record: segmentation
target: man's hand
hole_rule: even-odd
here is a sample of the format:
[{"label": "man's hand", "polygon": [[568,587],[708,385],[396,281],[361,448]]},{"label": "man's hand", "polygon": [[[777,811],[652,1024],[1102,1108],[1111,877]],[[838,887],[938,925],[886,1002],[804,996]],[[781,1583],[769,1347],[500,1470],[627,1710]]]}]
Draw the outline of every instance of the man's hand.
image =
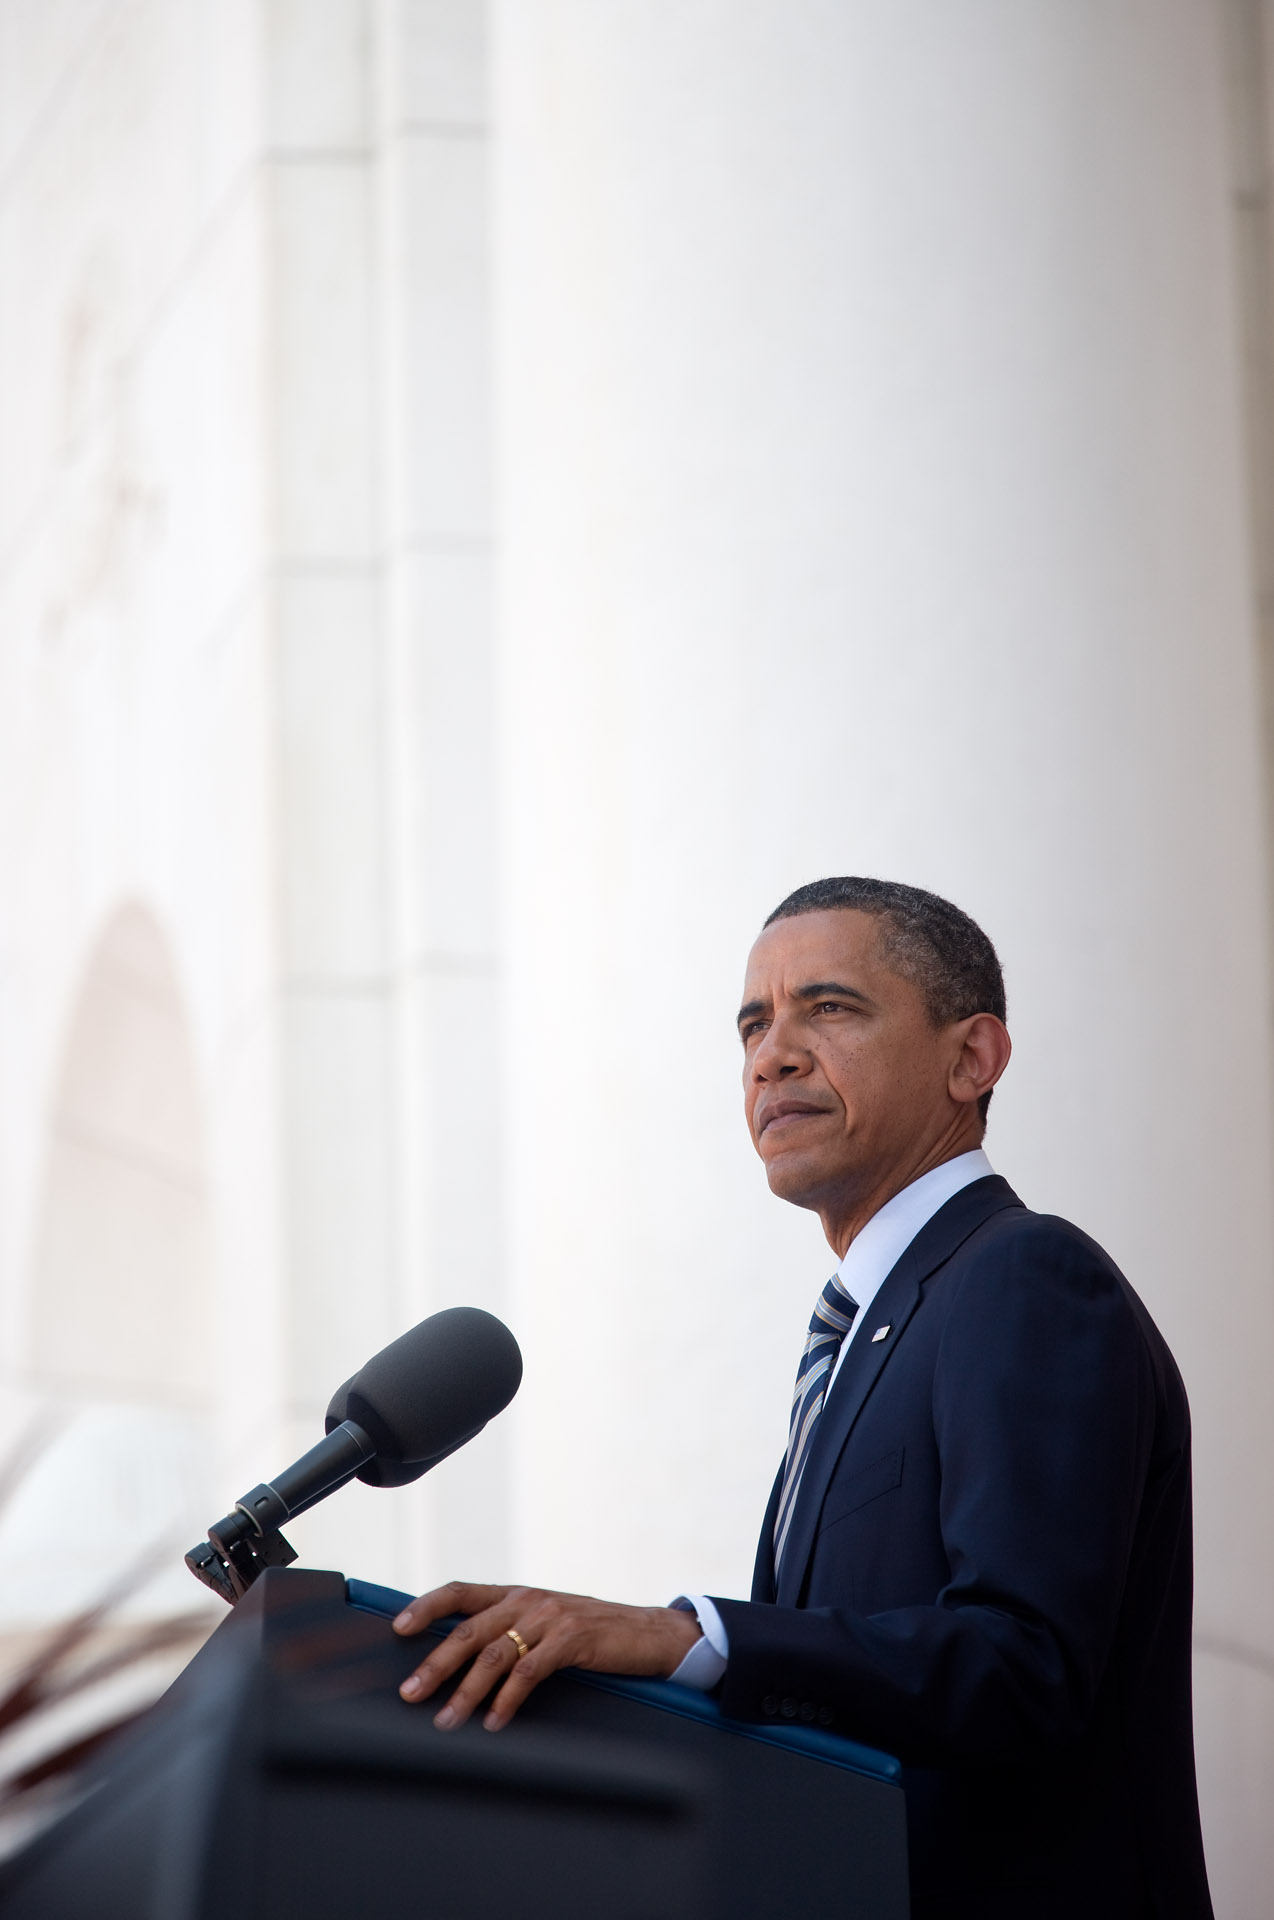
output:
[{"label": "man's hand", "polygon": [[452,1582],[413,1601],[394,1621],[394,1629],[405,1636],[417,1633],[442,1617],[459,1612],[468,1615],[399,1687],[405,1701],[423,1701],[469,1660],[474,1665],[435,1717],[436,1726],[446,1730],[463,1724],[494,1687],[499,1687],[483,1722],[492,1732],[506,1725],[538,1683],[560,1667],[575,1666],[602,1672],[669,1677],[702,1633],[694,1613],[665,1607],[636,1607],[537,1589]]}]

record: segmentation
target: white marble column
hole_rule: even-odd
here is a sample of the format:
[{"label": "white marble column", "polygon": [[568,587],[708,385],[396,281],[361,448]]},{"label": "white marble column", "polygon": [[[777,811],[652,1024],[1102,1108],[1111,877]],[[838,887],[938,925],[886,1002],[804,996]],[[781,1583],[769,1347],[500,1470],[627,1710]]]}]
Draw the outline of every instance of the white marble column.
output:
[{"label": "white marble column", "polygon": [[1265,1814],[1274,1785],[1274,1525],[1264,1483],[1274,1441],[1267,892],[1222,67],[1215,11],[1201,0],[1109,8],[1002,1],[620,7],[510,0],[496,7],[503,607],[513,1294],[532,1362],[520,1409],[518,1534],[526,1576],[654,1599],[689,1584],[743,1591],[808,1306],[828,1267],[816,1224],[770,1200],[742,1132],[731,1021],[745,948],[764,914],[791,886],[829,871],[882,873],[942,890],[980,918],[1001,947],[1018,1053],[993,1111],[988,1151],[1031,1206],[1070,1215],[1111,1248],[1178,1353],[1196,1418],[1200,1760],[1218,1913],[1258,1920],[1274,1864]]}]

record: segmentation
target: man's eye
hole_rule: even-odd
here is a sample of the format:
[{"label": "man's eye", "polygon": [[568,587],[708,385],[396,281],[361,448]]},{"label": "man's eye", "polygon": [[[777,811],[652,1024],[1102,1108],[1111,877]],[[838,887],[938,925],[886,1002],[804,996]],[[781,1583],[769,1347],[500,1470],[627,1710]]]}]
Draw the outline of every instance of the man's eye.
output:
[{"label": "man's eye", "polygon": [[745,1046],[750,1039],[755,1037],[763,1031],[765,1024],[762,1020],[747,1022],[740,1030],[741,1036]]}]

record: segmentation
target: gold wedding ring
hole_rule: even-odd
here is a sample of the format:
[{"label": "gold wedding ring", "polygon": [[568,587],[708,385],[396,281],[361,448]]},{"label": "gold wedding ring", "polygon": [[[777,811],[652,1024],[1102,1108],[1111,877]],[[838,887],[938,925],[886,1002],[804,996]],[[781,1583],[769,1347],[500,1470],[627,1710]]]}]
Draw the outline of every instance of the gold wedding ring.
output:
[{"label": "gold wedding ring", "polygon": [[515,1628],[511,1628],[506,1631],[506,1636],[512,1640],[517,1650],[517,1656],[519,1660],[530,1651],[528,1644]]}]

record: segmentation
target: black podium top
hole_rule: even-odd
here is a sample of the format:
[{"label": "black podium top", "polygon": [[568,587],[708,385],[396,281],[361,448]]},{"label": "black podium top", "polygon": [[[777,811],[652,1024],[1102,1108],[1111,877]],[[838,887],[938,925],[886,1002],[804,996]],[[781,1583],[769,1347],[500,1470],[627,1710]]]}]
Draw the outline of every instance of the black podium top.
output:
[{"label": "black podium top", "polygon": [[[572,1681],[651,1706],[668,1713],[838,1767],[893,1786],[901,1785],[903,1767],[896,1757],[817,1728],[800,1725],[744,1722],[725,1716],[713,1695],[667,1681],[603,1674],[572,1668],[566,1670]],[[347,1603],[358,1610],[393,1621],[414,1596],[353,1578],[346,1581]],[[436,1624],[441,1632],[458,1623],[460,1616]]]}]

